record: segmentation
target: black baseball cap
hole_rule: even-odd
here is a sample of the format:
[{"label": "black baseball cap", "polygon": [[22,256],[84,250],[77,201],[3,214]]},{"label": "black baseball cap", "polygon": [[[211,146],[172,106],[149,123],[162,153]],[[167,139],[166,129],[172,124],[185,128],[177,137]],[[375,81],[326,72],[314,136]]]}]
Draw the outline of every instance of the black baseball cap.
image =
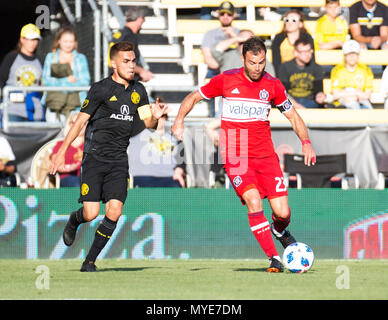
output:
[{"label": "black baseball cap", "polygon": [[235,11],[234,5],[229,1],[225,1],[221,3],[218,9],[220,13],[224,13],[224,12],[230,15],[233,15]]}]

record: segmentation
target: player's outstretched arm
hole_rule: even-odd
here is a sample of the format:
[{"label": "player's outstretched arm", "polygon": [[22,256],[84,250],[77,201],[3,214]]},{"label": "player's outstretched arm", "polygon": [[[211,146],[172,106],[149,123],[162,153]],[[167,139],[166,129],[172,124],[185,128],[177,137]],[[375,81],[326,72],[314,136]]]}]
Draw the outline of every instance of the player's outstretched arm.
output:
[{"label": "player's outstretched arm", "polygon": [[292,107],[289,111],[282,113],[287,117],[291,124],[293,129],[301,141],[302,143],[302,152],[304,156],[304,162],[306,166],[314,165],[316,161],[316,154],[313,148],[309,139],[307,128],[303,120],[300,116],[298,112]]},{"label": "player's outstretched arm", "polygon": [[67,150],[71,144],[79,135],[82,129],[86,124],[90,117],[90,115],[80,111],[75,122],[70,129],[57,153],[52,157],[50,165],[50,174],[55,174],[58,170],[63,171],[65,163],[65,154]]},{"label": "player's outstretched arm", "polygon": [[175,137],[177,140],[182,141],[183,139],[184,123],[184,119],[188,113],[192,110],[195,104],[204,99],[198,90],[193,92],[186,96],[181,105],[176,118],[173,125],[171,129],[172,133]]},{"label": "player's outstretched arm", "polygon": [[159,101],[159,98],[156,98],[155,103],[150,106],[151,113],[149,117],[143,118],[144,123],[146,127],[147,128],[152,129],[156,129],[156,128],[158,124],[158,120],[163,116],[161,115],[167,114],[168,109],[168,105]]}]

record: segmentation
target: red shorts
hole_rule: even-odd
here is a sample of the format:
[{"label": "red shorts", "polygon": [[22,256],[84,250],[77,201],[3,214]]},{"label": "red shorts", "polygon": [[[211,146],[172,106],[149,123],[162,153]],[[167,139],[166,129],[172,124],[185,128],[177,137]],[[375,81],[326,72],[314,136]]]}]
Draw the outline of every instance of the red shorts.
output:
[{"label": "red shorts", "polygon": [[242,158],[228,159],[228,160],[224,167],[231,182],[237,194],[240,198],[243,204],[246,204],[242,197],[245,192],[251,189],[257,189],[259,192],[262,199],[267,198],[269,199],[288,195],[287,189],[284,183],[284,178],[280,167],[278,155],[275,152],[272,156],[261,158]]}]

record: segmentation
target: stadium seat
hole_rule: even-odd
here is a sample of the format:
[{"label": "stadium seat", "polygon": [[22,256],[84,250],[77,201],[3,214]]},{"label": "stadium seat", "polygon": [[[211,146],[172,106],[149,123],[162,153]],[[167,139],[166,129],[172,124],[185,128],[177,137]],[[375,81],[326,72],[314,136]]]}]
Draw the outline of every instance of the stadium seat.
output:
[{"label": "stadium seat", "polygon": [[378,183],[376,189],[384,189],[387,184],[388,174],[388,154],[381,154],[378,159]]},{"label": "stadium seat", "polygon": [[[370,100],[371,100],[372,103],[376,104],[380,104],[384,103],[385,95],[381,91],[381,79],[373,79],[373,88]],[[324,79],[323,82],[323,90],[324,92],[327,96],[327,102],[331,103],[333,99],[332,97],[331,80],[332,79]]]},{"label": "stadium seat", "polygon": [[60,188],[60,178],[58,173],[54,176],[49,174],[49,170],[50,156],[55,145],[59,139],[53,139],[42,146],[36,153],[31,163],[30,175],[33,181],[33,184],[35,188],[45,189],[50,188]]},{"label": "stadium seat", "polygon": [[[360,63],[368,65],[388,65],[388,55],[386,50],[362,50],[360,53]],[[339,64],[343,62],[343,54],[342,50],[315,50],[315,56],[316,62],[321,65],[335,65]]]},{"label": "stadium seat", "polygon": [[[341,189],[348,189],[351,178],[354,180],[354,188],[359,188],[359,180],[357,176],[347,172],[346,159],[346,154],[318,155],[316,164],[313,166],[306,166],[304,163],[304,156],[299,154],[284,154],[284,173],[286,181],[285,180],[287,186],[289,185],[288,181],[290,176],[296,176],[297,180],[297,189],[306,188],[325,188],[332,187],[332,181],[341,180]],[[333,177],[337,177],[340,179],[333,179]]]}]

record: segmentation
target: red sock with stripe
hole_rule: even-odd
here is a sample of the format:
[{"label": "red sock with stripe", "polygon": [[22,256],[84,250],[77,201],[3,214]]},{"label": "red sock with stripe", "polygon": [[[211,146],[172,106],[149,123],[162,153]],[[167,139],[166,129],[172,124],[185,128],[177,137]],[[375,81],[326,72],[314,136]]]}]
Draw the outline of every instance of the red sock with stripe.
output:
[{"label": "red sock with stripe", "polygon": [[250,226],[253,233],[256,239],[267,256],[270,258],[273,256],[279,259],[279,256],[271,234],[270,227],[269,223],[265,216],[263,211],[259,211],[261,212],[248,213],[248,217]]}]

